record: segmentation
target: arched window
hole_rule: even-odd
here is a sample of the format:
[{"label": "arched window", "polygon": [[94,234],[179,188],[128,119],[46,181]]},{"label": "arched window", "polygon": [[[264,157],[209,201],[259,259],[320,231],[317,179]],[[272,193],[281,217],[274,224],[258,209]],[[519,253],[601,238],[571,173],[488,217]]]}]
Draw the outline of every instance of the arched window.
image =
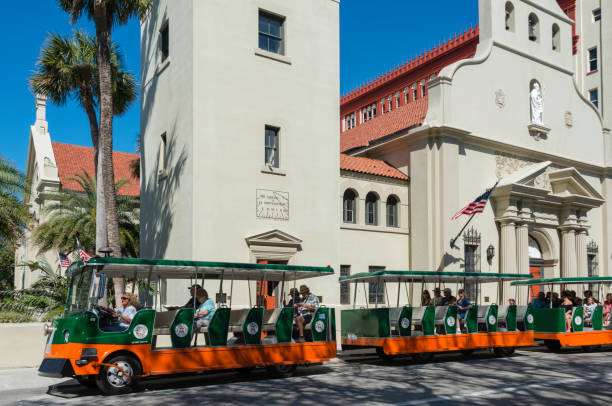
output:
[{"label": "arched window", "polygon": [[388,227],[399,227],[398,216],[398,199],[394,196],[388,196],[386,204],[386,215],[387,223],[386,221]]},{"label": "arched window", "polygon": [[529,40],[536,42],[539,42],[539,20],[537,16],[533,13],[530,13],[528,19],[529,30],[528,32]]},{"label": "arched window", "polygon": [[558,25],[557,24],[553,24],[552,29],[552,49],[555,51],[559,52],[560,50],[560,30]]},{"label": "arched window", "polygon": [[378,225],[378,197],[375,193],[371,192],[366,196],[366,225]]},{"label": "arched window", "polygon": [[514,7],[512,3],[511,2],[507,2],[505,6],[505,29],[508,31],[514,32]]},{"label": "arched window", "polygon": [[343,201],[343,221],[346,223],[356,223],[356,193],[352,189],[348,189],[344,192]]}]

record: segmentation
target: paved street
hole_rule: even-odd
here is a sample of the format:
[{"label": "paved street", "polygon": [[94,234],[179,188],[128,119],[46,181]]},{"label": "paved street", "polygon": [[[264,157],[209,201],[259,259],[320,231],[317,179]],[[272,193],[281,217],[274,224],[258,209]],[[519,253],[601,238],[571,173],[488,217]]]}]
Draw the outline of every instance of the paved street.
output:
[{"label": "paved street", "polygon": [[371,354],[345,353],[338,359],[324,365],[299,368],[296,376],[288,379],[271,379],[264,370],[258,370],[245,377],[234,373],[190,375],[166,379],[150,380],[142,384],[138,392],[113,398],[104,397],[95,391],[86,389],[71,379],[50,380],[37,377],[34,369],[0,370],[0,403],[22,405],[55,404],[116,404],[126,402],[145,404],[181,403],[195,400],[221,404],[251,405],[255,404],[284,405],[298,402],[302,405],[370,404],[375,405],[413,405],[449,402],[464,404],[506,404],[510,403],[547,404],[559,403],[586,404],[610,404],[612,396],[612,363],[611,350],[584,353],[576,351],[554,354],[539,348],[519,351],[511,358],[497,359],[485,351],[466,358],[453,354],[438,355],[432,363],[419,364],[406,357],[383,363]]}]

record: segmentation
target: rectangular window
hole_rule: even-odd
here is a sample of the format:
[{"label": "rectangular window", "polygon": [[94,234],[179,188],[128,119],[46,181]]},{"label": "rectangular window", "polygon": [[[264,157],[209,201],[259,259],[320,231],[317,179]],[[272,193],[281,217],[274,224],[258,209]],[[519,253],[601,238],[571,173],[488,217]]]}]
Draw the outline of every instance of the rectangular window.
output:
[{"label": "rectangular window", "polygon": [[593,21],[596,22],[601,20],[601,9],[599,8],[594,10],[593,11]]},{"label": "rectangular window", "polygon": [[167,147],[167,136],[164,132],[160,137],[159,161],[158,166],[158,176],[159,180],[164,179],[167,173],[166,167]]},{"label": "rectangular window", "polygon": [[405,88],[404,90],[405,98],[405,104],[408,104],[409,102],[409,88]]},{"label": "rectangular window", "polygon": [[399,108],[400,106],[400,92],[398,92],[400,91],[396,92],[395,96],[396,102],[396,108]]},{"label": "rectangular window", "polygon": [[282,55],[285,53],[284,46],[284,18],[261,10],[259,12],[259,48],[264,50]]},{"label": "rectangular window", "polygon": [[[340,304],[347,305],[345,304],[350,304],[350,282],[340,282]],[[351,266],[349,265],[340,265],[340,276],[350,276],[350,270]]]},{"label": "rectangular window", "polygon": [[[384,284],[382,281],[380,284],[376,282],[369,282],[369,290],[368,299],[371,305],[376,303],[381,304],[385,304],[384,297]],[[381,271],[385,269],[385,267],[375,266],[369,266],[369,272],[376,272]]]},{"label": "rectangular window", "polygon": [[278,146],[279,128],[269,126],[265,126],[265,164],[274,167],[279,168],[279,150]]},{"label": "rectangular window", "polygon": [[382,99],[381,102],[381,113],[384,114],[385,114],[386,110],[385,112],[385,99]]},{"label": "rectangular window", "polygon": [[376,103],[372,105],[372,108],[373,118],[376,118],[377,114],[377,105]]},{"label": "rectangular window", "polygon": [[160,30],[160,56],[161,62],[165,61],[169,56],[169,24],[167,21],[162,27]]},{"label": "rectangular window", "polygon": [[422,80],[421,83],[421,94],[424,99],[426,96],[426,84],[425,80]]},{"label": "rectangular window", "polygon": [[388,103],[389,111],[392,111],[393,107],[393,103],[392,98],[391,96],[388,96],[388,101],[387,99]]},{"label": "rectangular window", "polygon": [[368,107],[368,120],[372,119],[372,111],[371,107]]},{"label": "rectangular window", "polygon": [[597,108],[599,107],[598,104],[598,88],[589,90],[589,99],[593,105]]},{"label": "rectangular window", "polygon": [[589,72],[591,72],[596,71],[598,68],[598,64],[597,47],[596,47],[589,49],[588,56]]},{"label": "rectangular window", "polygon": [[355,127],[356,123],[355,114],[354,112],[352,115],[351,123],[351,127]]},{"label": "rectangular window", "polygon": [[417,100],[418,93],[417,86],[415,83],[413,86],[413,101]]}]

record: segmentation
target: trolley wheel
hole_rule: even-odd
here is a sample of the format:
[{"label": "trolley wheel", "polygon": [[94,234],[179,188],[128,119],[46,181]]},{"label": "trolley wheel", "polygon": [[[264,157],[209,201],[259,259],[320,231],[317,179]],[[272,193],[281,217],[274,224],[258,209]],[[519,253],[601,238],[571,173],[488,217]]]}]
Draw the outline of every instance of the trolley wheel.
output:
[{"label": "trolley wheel", "polygon": [[268,372],[277,377],[282,378],[287,378],[292,376],[295,372],[297,365],[295,364],[282,364],[280,365],[276,365],[267,367]]},{"label": "trolley wheel", "polygon": [[395,355],[386,354],[384,351],[383,347],[376,347],[376,353],[380,359],[386,361],[390,361],[394,359],[395,357]]},{"label": "trolley wheel", "polygon": [[432,360],[434,356],[434,354],[430,352],[426,352],[422,353],[416,353],[412,354],[413,359],[418,362],[428,362]]},{"label": "trolley wheel", "polygon": [[561,350],[561,346],[560,341],[556,340],[544,340],[544,343],[545,345],[550,351],[557,352]]},{"label": "trolley wheel", "polygon": [[82,376],[76,376],[75,379],[82,385],[89,388],[95,388],[97,387],[96,380],[96,376],[86,375]]},{"label": "trolley wheel", "polygon": [[498,347],[493,349],[493,352],[496,357],[506,357],[510,356],[514,353],[515,349],[514,347]]},{"label": "trolley wheel", "polygon": [[466,349],[461,351],[462,355],[467,357],[470,356],[474,353],[474,349]]},{"label": "trolley wheel", "polygon": [[111,395],[131,393],[138,381],[137,377],[142,374],[140,364],[137,360],[130,356],[123,355],[114,357],[104,363],[116,365],[120,368],[106,366],[102,366],[100,372],[96,378],[96,383],[101,392],[106,395]]}]

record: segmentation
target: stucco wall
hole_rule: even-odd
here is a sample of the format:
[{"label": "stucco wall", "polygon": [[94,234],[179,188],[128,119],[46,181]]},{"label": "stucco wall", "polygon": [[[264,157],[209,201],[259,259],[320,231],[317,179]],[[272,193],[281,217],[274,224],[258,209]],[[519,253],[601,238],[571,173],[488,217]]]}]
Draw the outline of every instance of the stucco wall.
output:
[{"label": "stucco wall", "polygon": [[37,367],[42,362],[47,336],[43,335],[43,323],[5,323],[0,325],[0,368]]}]

